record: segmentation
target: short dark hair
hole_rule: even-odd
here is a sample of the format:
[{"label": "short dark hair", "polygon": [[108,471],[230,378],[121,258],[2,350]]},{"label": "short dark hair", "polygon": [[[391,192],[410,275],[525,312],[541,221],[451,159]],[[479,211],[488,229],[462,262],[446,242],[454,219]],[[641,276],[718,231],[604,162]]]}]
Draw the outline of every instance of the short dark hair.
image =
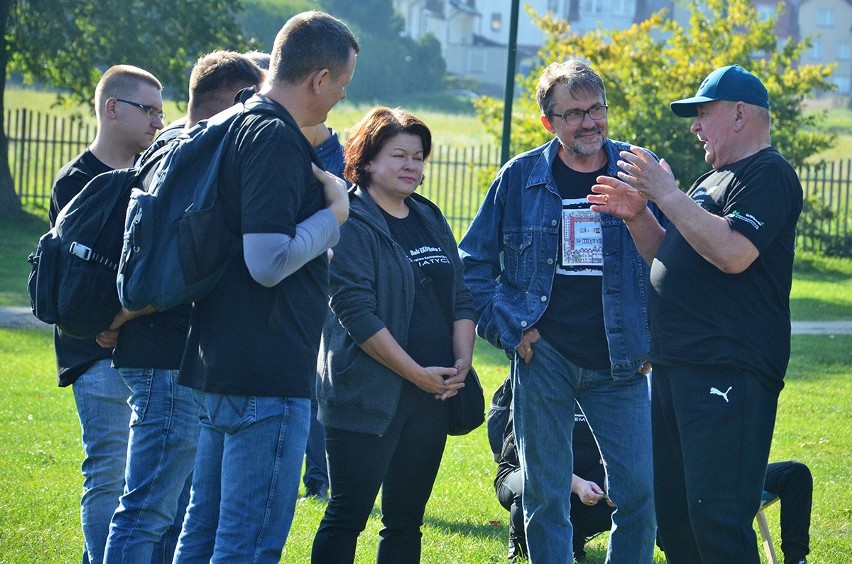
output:
[{"label": "short dark hair", "polygon": [[358,53],[360,48],[357,41],[347,26],[341,21],[327,14],[316,11],[308,11],[295,15],[286,22],[276,36],[271,56],[269,78],[272,83],[281,82],[298,85],[316,71],[328,68],[333,76],[345,68],[349,60],[351,51]]},{"label": "short dark hair", "polygon": [[[264,73],[250,58],[243,54],[231,51],[215,51],[199,58],[192,70],[189,83],[189,103],[190,111],[203,113],[201,109],[211,94],[216,93],[226,87],[238,87],[259,86],[263,81]],[[229,95],[233,97],[233,92]]]},{"label": "short dark hair", "polygon": [[260,68],[266,72],[269,68],[271,56],[267,53],[261,51],[254,50],[244,53],[250,59]]},{"label": "short dark hair", "polygon": [[553,90],[556,85],[563,84],[567,86],[572,97],[577,97],[582,92],[601,97],[602,101],[606,104],[606,94],[605,87],[601,78],[590,66],[577,59],[570,59],[563,62],[552,63],[544,70],[537,84],[536,95],[538,104],[543,115],[550,115],[553,109]]},{"label": "short dark hair", "polygon": [[344,152],[345,165],[344,176],[350,183],[365,187],[371,183],[371,174],[366,170],[368,163],[376,157],[388,140],[400,133],[405,133],[418,136],[421,140],[423,147],[423,160],[427,159],[431,151],[431,132],[423,122],[410,113],[400,108],[392,109],[381,105],[370,110],[360,122],[349,133]]},{"label": "short dark hair", "polygon": [[161,91],[163,86],[158,79],[148,71],[132,65],[121,64],[112,66],[104,72],[95,89],[95,102],[96,112],[99,117],[105,100],[111,98],[130,98],[134,96],[140,85],[147,84]]}]

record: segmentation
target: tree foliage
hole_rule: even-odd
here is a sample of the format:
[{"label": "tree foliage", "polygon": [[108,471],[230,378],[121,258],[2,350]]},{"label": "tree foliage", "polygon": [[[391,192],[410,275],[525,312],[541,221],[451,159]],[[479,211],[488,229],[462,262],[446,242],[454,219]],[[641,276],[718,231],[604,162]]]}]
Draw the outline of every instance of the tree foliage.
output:
[{"label": "tree foliage", "polygon": [[152,72],[170,91],[175,99],[186,100],[189,72],[198,56],[215,49],[245,49],[249,46],[242,38],[236,15],[242,8],[239,0],[58,0],[16,0],[5,31],[11,54],[9,69],[21,72],[27,81],[45,83],[60,89],[79,102],[86,103],[92,100],[96,84],[103,70],[117,63],[133,64]]},{"label": "tree foliage", "polygon": [[[805,113],[803,99],[816,92],[832,89],[830,66],[797,64],[802,52],[809,46],[809,41],[777,43],[774,20],[761,21],[749,0],[707,0],[699,3],[693,0],[688,3],[691,15],[686,27],[665,18],[665,12],[656,13],[646,20],[623,30],[599,30],[581,35],[571,32],[568,21],[532,14],[548,39],[539,54],[543,63],[520,78],[520,94],[512,127],[512,154],[537,146],[551,138],[539,123],[540,112],[534,98],[535,87],[544,65],[574,57],[586,60],[602,77],[607,89],[610,137],[644,146],[668,160],[683,189],[708,168],[700,144],[689,130],[690,120],[676,117],[669,109],[670,101],[692,96],[705,76],[718,67],[737,63],[761,78],[769,92],[773,125],[773,144],[797,167],[807,158],[831,145],[833,135],[817,129],[822,113]],[[500,138],[502,104],[495,99],[481,99],[475,106],[488,131]]]},{"label": "tree foliage", "polygon": [[[242,38],[235,17],[242,7],[238,0],[66,0],[0,0],[0,21],[3,25],[4,49],[0,49],[0,86],[4,89],[8,71],[18,71],[27,82],[41,83],[57,89],[59,98],[68,97],[79,103],[90,104],[101,73],[111,65],[122,63],[135,65],[154,73],[167,89],[167,96],[180,101],[188,99],[187,84],[191,67],[199,56],[216,49],[246,49],[251,45]],[[6,136],[2,126],[3,104],[0,100],[0,216],[14,214],[20,210],[9,170]]]},{"label": "tree foliage", "polygon": [[242,0],[243,10],[238,14],[237,19],[245,35],[252,40],[256,41],[259,50],[270,53],[274,43],[274,39],[284,23],[291,17],[299,13],[317,8],[315,0]]},{"label": "tree foliage", "polygon": [[345,21],[352,29],[358,38],[361,49],[353,81],[347,89],[348,97],[358,101],[379,101],[390,104],[401,103],[405,95],[441,90],[445,88],[446,64],[442,56],[439,41],[430,34],[426,34],[417,41],[403,35],[404,21],[401,15],[393,10],[392,0],[320,0],[320,4],[325,11]]}]

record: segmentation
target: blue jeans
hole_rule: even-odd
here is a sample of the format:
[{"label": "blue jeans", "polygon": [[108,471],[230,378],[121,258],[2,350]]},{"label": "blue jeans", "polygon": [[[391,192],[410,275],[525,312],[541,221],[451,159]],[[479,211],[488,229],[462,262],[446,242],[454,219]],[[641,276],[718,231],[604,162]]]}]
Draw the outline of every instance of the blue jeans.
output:
[{"label": "blue jeans", "polygon": [[82,471],[84,478],[81,506],[81,521],[85,545],[86,556],[90,564],[100,564],[103,559],[110,523],[124,488],[125,465],[128,441],[128,423],[131,413],[127,403],[129,392],[117,371],[111,367],[111,360],[105,359],[96,362],[76,380],[72,387],[82,432],[82,444],[84,452]]},{"label": "blue jeans", "polygon": [[514,396],[514,430],[524,478],[523,500],[526,536],[531,560],[537,563],[571,563],[573,558],[572,542],[573,530],[570,519],[571,472],[565,470],[573,468],[572,438],[575,399],[580,404],[595,435],[605,462],[609,498],[619,507],[612,515],[612,526],[606,562],[651,563],[653,558],[655,532],[650,415],[650,404],[645,377],[640,374],[615,380],[608,370],[586,370],[569,362],[543,338],[532,345],[534,356],[529,366],[516,356],[512,372]]},{"label": "blue jeans", "polygon": [[310,417],[310,400],[306,398],[288,398],[227,395],[195,391],[196,401],[201,405],[201,426],[190,500],[184,525],[175,554],[175,562],[278,563],[293,519]]},{"label": "blue jeans", "polygon": [[310,427],[305,454],[305,468],[303,481],[306,488],[320,488],[323,492],[328,489],[329,481],[325,445],[325,430],[323,425],[318,421],[317,416],[318,407],[316,397],[316,379],[313,379],[311,390],[311,414]]},{"label": "blue jeans", "polygon": [[156,547],[183,508],[178,507],[180,497],[193,468],[199,431],[199,408],[194,399],[191,389],[177,384],[178,370],[122,368],[118,370],[131,393],[129,402],[132,412],[124,493],[112,521],[105,556],[105,562],[139,563],[149,564]]}]

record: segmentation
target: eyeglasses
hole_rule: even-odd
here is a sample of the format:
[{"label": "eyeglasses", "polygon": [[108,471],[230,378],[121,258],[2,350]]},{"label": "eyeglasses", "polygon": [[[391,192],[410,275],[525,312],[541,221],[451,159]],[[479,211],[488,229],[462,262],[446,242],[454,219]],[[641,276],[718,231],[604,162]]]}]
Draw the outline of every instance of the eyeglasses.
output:
[{"label": "eyeglasses", "polygon": [[122,102],[136,107],[140,109],[146,113],[150,120],[156,117],[162,120],[165,118],[165,113],[161,110],[153,106],[143,104],[134,102],[128,100],[115,98],[118,102]]},{"label": "eyeglasses", "polygon": [[596,105],[586,110],[582,110],[578,109],[570,110],[562,114],[552,113],[550,115],[551,117],[559,117],[569,126],[577,125],[583,122],[586,114],[593,120],[601,120],[607,117],[607,113],[608,105],[604,104],[605,105]]}]

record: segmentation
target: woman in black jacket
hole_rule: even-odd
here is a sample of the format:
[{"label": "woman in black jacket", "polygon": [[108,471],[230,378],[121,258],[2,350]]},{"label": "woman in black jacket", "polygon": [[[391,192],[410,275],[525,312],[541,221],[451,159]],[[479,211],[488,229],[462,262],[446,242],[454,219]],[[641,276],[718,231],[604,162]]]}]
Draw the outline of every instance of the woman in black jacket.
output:
[{"label": "woman in black jacket", "polygon": [[399,563],[419,562],[422,519],[441,460],[447,436],[447,400],[461,389],[471,364],[474,341],[473,304],[462,278],[462,266],[451,229],[437,206],[415,192],[423,178],[423,168],[431,148],[431,133],[424,123],[406,111],[379,107],[372,109],[349,135],[345,151],[345,177],[351,182],[349,219],[343,224],[330,269],[331,313],[326,323],[320,355],[321,372],[317,392],[320,422],[324,424],[332,496],[313,543],[313,563],[353,562],[358,535],[364,528],[381,486],[382,522],[376,562]]}]

